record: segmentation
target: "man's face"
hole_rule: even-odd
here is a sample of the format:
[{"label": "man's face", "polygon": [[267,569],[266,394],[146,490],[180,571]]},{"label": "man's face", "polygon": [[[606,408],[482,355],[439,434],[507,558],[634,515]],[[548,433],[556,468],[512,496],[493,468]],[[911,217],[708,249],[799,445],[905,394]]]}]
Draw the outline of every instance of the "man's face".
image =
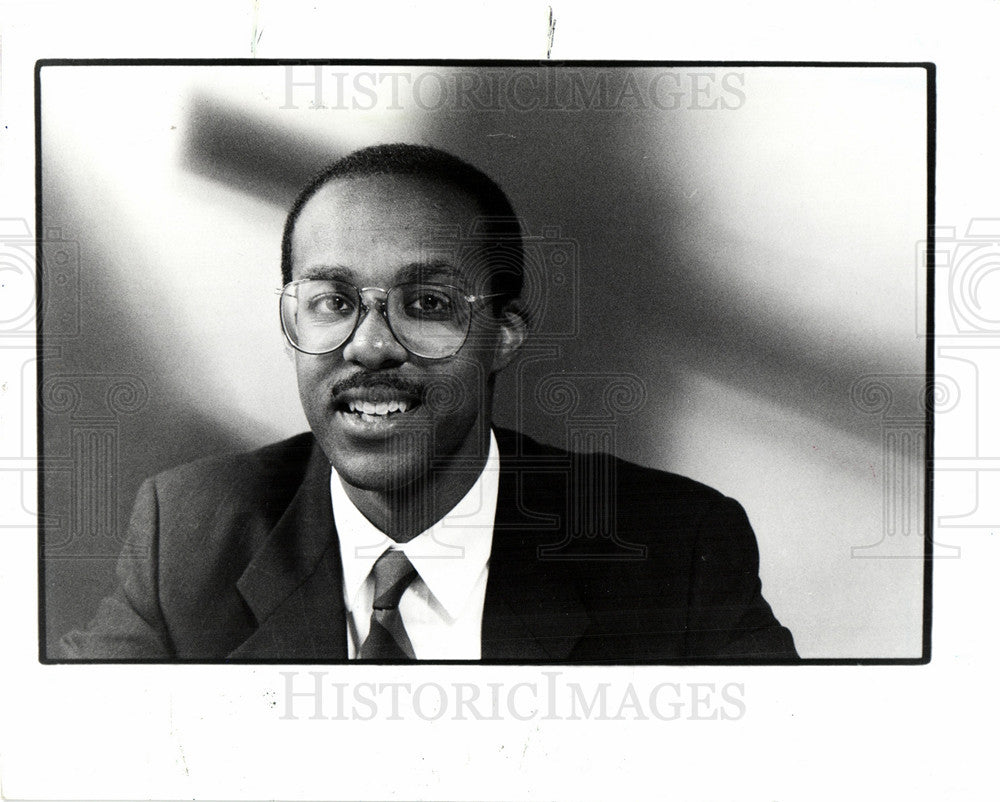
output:
[{"label": "man's face", "polygon": [[[515,315],[493,320],[489,301],[476,303],[468,339],[455,356],[433,360],[412,355],[396,340],[375,303],[361,320],[350,339],[335,351],[318,356],[295,352],[299,392],[306,416],[323,450],[341,477],[349,484],[364,490],[385,491],[406,487],[444,464],[472,467],[488,438],[493,375],[509,361],[523,339],[524,327]],[[448,185],[422,178],[388,175],[334,180],[323,187],[303,206],[291,240],[292,278],[333,278],[361,288],[374,287],[388,289],[413,279],[457,286],[467,295],[489,294],[488,277],[468,266],[477,263],[476,248],[433,250],[428,246],[443,229],[470,232],[470,224],[481,212],[473,199]]]}]

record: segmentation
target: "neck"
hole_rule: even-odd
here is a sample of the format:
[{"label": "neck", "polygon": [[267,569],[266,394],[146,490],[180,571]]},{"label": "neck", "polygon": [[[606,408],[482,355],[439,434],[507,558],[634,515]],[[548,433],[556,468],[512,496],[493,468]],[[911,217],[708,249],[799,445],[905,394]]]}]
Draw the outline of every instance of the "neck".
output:
[{"label": "neck", "polygon": [[399,543],[408,542],[438,522],[460,502],[480,477],[487,461],[491,436],[488,428],[482,442],[473,442],[473,449],[463,450],[462,456],[454,456],[436,461],[420,479],[402,488],[395,488],[391,491],[365,490],[344,484],[347,496],[367,519],[390,538]]}]

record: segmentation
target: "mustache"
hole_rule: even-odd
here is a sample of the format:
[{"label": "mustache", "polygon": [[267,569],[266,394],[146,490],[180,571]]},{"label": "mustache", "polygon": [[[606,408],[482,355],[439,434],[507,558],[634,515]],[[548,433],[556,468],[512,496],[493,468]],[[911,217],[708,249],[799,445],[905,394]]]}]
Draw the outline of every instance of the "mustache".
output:
[{"label": "mustache", "polygon": [[374,374],[360,373],[348,377],[336,383],[331,389],[331,397],[336,398],[347,392],[354,390],[372,390],[391,391],[419,398],[424,394],[424,385],[396,374]]}]

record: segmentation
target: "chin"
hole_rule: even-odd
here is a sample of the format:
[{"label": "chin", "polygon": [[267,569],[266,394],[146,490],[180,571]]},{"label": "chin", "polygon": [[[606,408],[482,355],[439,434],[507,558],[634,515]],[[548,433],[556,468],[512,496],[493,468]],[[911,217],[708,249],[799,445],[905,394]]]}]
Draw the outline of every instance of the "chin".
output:
[{"label": "chin", "polygon": [[404,488],[412,484],[430,470],[417,465],[409,465],[391,457],[366,457],[355,459],[344,459],[342,454],[330,461],[334,469],[345,483],[360,490],[384,493]]},{"label": "chin", "polygon": [[387,420],[367,421],[338,411],[318,422],[322,424],[313,428],[329,461],[345,483],[360,490],[385,493],[410,487],[432,477],[435,471],[450,472],[455,458],[474,455],[483,427],[482,419],[454,415],[442,420],[428,415],[429,407],[421,405],[410,420],[400,420],[392,416]]}]

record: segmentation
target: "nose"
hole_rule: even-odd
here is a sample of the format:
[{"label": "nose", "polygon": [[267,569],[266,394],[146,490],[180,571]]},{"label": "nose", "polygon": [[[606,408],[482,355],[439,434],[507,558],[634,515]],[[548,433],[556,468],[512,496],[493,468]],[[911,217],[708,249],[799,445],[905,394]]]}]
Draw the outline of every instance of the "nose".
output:
[{"label": "nose", "polygon": [[353,362],[369,369],[391,367],[405,362],[408,357],[408,352],[395,338],[379,308],[379,302],[371,302],[366,310],[362,310],[363,317],[349,340],[344,347],[343,358],[347,361]]}]

